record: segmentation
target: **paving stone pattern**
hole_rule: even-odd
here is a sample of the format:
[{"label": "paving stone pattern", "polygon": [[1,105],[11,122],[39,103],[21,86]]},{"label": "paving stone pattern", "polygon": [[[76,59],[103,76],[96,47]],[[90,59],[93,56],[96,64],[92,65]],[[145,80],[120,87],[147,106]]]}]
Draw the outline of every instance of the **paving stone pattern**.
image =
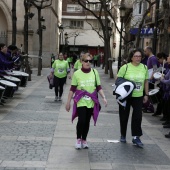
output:
[{"label": "paving stone pattern", "polygon": [[22,110],[31,110],[42,111],[46,110],[46,111],[50,110],[48,111],[55,111],[59,109],[58,105],[59,106],[62,104],[58,102],[59,103],[35,103],[35,104],[33,103],[29,104],[25,103],[21,103],[17,105],[15,109]]},{"label": "paving stone pattern", "polygon": [[19,168],[13,168],[15,167],[10,168],[8,167],[4,168],[0,167],[0,170],[45,170],[45,168],[21,168],[23,167]]},{"label": "paving stone pattern", "polygon": [[48,156],[51,144],[51,142],[47,141],[7,141],[5,142],[1,141],[0,144],[0,160],[11,161],[47,161]]},{"label": "paving stone pattern", "polygon": [[118,143],[114,144],[110,143],[90,143],[89,156],[91,162],[117,163],[128,164],[146,164],[165,165],[170,165],[170,161],[169,159],[157,145],[153,144],[147,144],[144,149],[138,148],[137,147],[132,145],[133,144],[126,144]]},{"label": "paving stone pattern", "polygon": [[17,123],[0,123],[0,136],[4,135],[7,136],[27,136],[44,137],[49,137],[53,136],[56,125],[50,124],[42,124],[32,123],[34,124],[24,123],[19,124]]},{"label": "paving stone pattern", "polygon": [[57,111],[56,113],[48,113],[44,112],[38,113],[34,111],[29,111],[21,112],[21,113],[16,111],[12,111],[2,120],[6,120],[21,121],[57,121],[58,119],[58,115]]}]

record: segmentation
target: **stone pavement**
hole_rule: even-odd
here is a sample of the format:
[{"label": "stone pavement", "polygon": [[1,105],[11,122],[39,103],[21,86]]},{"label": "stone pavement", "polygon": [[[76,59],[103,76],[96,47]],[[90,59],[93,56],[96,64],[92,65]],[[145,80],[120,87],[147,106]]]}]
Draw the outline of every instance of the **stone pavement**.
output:
[{"label": "stone pavement", "polygon": [[143,121],[142,126],[144,134],[141,141],[145,144],[143,150],[132,145],[130,129],[130,121],[129,124],[127,139],[127,144],[117,143],[108,143],[107,140],[118,140],[120,136],[119,129],[119,125],[118,106],[112,93],[112,89],[111,85],[114,83],[114,79],[109,79],[107,74],[106,76],[101,68],[97,68],[100,74],[102,86],[108,101],[108,107],[105,108],[102,103],[102,109],[96,126],[94,126],[92,120],[88,139],[90,148],[87,150],[75,150],[74,147],[76,136],[76,119],[72,125],[71,118],[71,112],[65,112],[65,106],[70,85],[70,80],[68,80],[64,90],[63,101],[61,102],[54,102],[54,91],[49,89],[48,88],[48,83],[46,79],[49,69],[43,69],[43,76],[37,77],[36,75],[36,71],[33,71],[32,80],[24,90],[20,88],[18,92],[16,92],[13,98],[8,100],[4,107],[0,106],[0,170],[170,170],[170,140],[164,138],[164,134],[168,132],[168,129],[163,129],[159,120],[161,117],[152,117],[151,114],[145,113],[143,117]]}]

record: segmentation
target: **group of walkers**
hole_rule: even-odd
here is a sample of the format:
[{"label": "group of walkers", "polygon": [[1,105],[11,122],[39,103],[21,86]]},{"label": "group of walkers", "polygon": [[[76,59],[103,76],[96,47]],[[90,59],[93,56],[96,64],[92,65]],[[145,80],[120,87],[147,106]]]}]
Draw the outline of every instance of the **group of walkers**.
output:
[{"label": "group of walkers", "polygon": [[[147,46],[144,50],[139,49],[135,49],[131,51],[128,58],[128,62],[121,67],[117,75],[116,82],[118,84],[117,89],[124,83],[126,84],[130,82],[134,86],[132,87],[130,94],[126,88],[128,95],[124,100],[124,104],[119,103],[120,132],[120,142],[126,143],[126,136],[128,121],[130,113],[131,106],[133,110],[132,113],[131,125],[132,137],[132,143],[137,146],[141,148],[144,146],[140,138],[143,135],[141,126],[142,122],[142,112],[153,112],[153,116],[159,115],[163,113],[163,117],[161,120],[165,120],[164,127],[169,128],[170,126],[170,112],[169,114],[170,106],[170,70],[169,72],[170,64],[170,55],[169,57],[163,53],[158,53],[157,56],[153,55],[152,48]],[[76,61],[73,72],[70,90],[68,96],[65,108],[69,112],[71,108],[71,100],[74,100],[72,115],[72,122],[77,116],[78,118],[77,126],[76,128],[77,138],[75,146],[75,149],[88,148],[87,137],[89,129],[91,116],[93,118],[95,126],[96,124],[100,109],[100,105],[98,97],[98,92],[102,98],[105,106],[107,106],[107,100],[102,89],[100,78],[98,71],[92,67],[92,63],[93,57],[88,53],[81,52],[80,59]],[[63,92],[63,86],[65,81],[67,77],[71,78],[70,71],[70,67],[68,66],[68,62],[64,61],[62,53],[60,53],[58,58],[52,66],[51,77],[54,73],[55,92],[57,100],[60,100]],[[153,105],[152,97],[157,97],[157,107],[155,113]],[[158,91],[155,96],[152,96],[152,91],[156,88]],[[162,74],[159,78],[155,78],[154,75],[156,73]],[[170,138],[170,133],[165,135],[165,137]],[[121,94],[119,96],[117,92],[116,97],[120,98]],[[58,87],[59,87],[60,91],[58,95]],[[158,99],[158,95],[162,97]],[[165,70],[162,72],[160,71]]]}]

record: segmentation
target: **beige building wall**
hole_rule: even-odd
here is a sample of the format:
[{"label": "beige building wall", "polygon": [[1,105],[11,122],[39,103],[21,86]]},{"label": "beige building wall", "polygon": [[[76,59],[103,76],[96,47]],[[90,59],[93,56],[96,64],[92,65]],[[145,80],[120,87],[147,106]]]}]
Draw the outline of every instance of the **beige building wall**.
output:
[{"label": "beige building wall", "polygon": [[[59,45],[59,32],[58,30],[59,16],[61,12],[61,0],[57,1],[53,0],[52,6],[48,7],[49,8],[42,9],[42,15],[45,19],[45,23],[46,29],[43,33],[43,50],[42,54],[43,62],[43,67],[49,67],[50,65],[50,57],[52,53],[56,54],[58,53]],[[7,45],[11,45],[10,44],[12,40],[12,14],[11,16],[12,5],[11,0],[0,0],[0,32],[2,31],[6,31],[8,35]],[[37,10],[35,7],[31,7],[31,12],[35,13],[35,14],[32,20],[29,20],[29,54],[38,55],[39,49],[39,37],[37,33],[36,34],[38,27],[38,19]],[[20,48],[21,44],[24,44],[23,32],[24,30],[24,18],[25,12],[24,7],[23,0],[18,0],[17,3],[17,40],[16,45]],[[34,67],[38,66],[37,65],[38,58],[32,58],[31,62],[33,66]],[[58,9],[60,9],[60,13],[59,11]]]}]

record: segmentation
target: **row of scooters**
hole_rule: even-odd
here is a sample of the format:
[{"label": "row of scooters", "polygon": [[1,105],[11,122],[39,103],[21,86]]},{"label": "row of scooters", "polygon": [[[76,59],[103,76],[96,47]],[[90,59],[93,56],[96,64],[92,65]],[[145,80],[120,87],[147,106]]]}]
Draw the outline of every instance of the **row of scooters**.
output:
[{"label": "row of scooters", "polygon": [[24,72],[12,70],[13,71],[9,70],[11,71],[7,70],[9,71],[5,71],[5,75],[1,76],[0,81],[0,105],[5,105],[3,104],[7,102],[5,100],[9,98],[12,98],[14,94],[14,92],[18,90],[20,86],[21,87],[26,87],[28,79],[28,74]]}]

